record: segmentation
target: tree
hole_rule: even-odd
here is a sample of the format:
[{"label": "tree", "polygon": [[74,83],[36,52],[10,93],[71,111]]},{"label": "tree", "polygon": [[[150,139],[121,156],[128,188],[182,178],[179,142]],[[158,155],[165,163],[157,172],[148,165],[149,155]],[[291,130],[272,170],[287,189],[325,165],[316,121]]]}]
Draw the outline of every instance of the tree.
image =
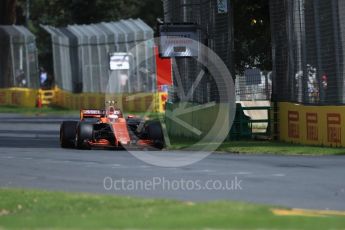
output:
[{"label": "tree", "polygon": [[[144,1],[138,0],[57,0],[35,0],[31,2],[30,12],[31,10],[29,28],[36,36],[39,56],[40,65],[44,66],[47,71],[52,73],[53,69],[52,64],[52,55],[50,37],[44,30],[40,28],[40,24],[49,25],[59,27],[66,26],[70,24],[85,24],[96,23],[106,21],[116,21],[121,19],[134,18],[140,18],[153,27],[155,26],[156,17],[162,17],[163,12],[162,2],[158,0],[148,0]],[[26,0],[18,0],[18,12],[26,12]],[[24,24],[23,15],[17,15],[19,25],[20,24]]]},{"label": "tree", "polygon": [[2,0],[0,4],[0,25],[8,25],[15,24],[16,20],[16,4],[17,0]]},{"label": "tree", "polygon": [[135,16],[136,17],[143,19],[148,25],[155,29],[157,22],[157,18],[163,18],[163,5],[161,0],[146,0],[141,2],[143,2],[143,3],[139,11]]},{"label": "tree", "polygon": [[[162,1],[158,0],[89,0],[35,0],[31,2],[31,21],[28,28],[37,36],[39,51],[39,58],[42,64],[47,60],[51,59],[51,49],[48,34],[40,29],[39,25],[43,24],[55,26],[65,26],[69,24],[84,24],[95,23],[105,21],[116,21],[121,19],[134,18],[141,18],[151,27],[155,28],[157,16],[163,18],[163,10]],[[247,67],[257,67],[263,70],[272,70],[271,51],[269,5],[268,0],[233,0],[234,16],[235,50],[235,69],[238,75]],[[7,4],[3,9],[7,9],[7,5],[12,5],[12,11],[1,10],[1,16],[6,15],[2,12],[12,12],[11,15],[15,13],[13,10],[13,4],[15,4],[16,0],[3,0],[2,5]],[[18,0],[18,4],[19,12],[26,12],[26,0]],[[19,23],[24,23],[21,13],[17,17]]]},{"label": "tree", "polygon": [[269,6],[269,0],[234,0],[234,24],[235,46],[235,67],[237,74],[243,73],[244,69],[248,67],[257,67],[263,70],[272,70],[270,25]]},{"label": "tree", "polygon": [[[96,23],[104,21],[116,21],[121,19],[134,18],[141,18],[151,26],[155,25],[156,18],[162,16],[162,2],[155,0],[139,1],[141,0],[111,0],[113,1],[105,0],[52,0],[48,1],[44,0],[36,0],[31,2],[31,20],[34,25],[42,24],[46,24],[54,26],[65,26],[69,24],[85,24]],[[20,8],[25,9],[26,5],[26,0],[18,0],[18,4]]]}]

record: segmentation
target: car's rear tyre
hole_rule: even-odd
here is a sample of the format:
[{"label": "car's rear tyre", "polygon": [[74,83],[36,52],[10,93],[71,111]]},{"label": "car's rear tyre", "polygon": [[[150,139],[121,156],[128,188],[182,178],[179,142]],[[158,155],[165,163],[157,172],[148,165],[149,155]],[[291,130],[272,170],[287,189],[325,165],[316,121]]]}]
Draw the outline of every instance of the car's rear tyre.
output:
[{"label": "car's rear tyre", "polygon": [[90,145],[86,142],[93,139],[93,124],[89,123],[80,122],[77,127],[77,131],[75,139],[75,147],[79,149],[90,149]]},{"label": "car's rear tyre", "polygon": [[153,147],[157,149],[163,149],[164,147],[164,139],[163,130],[160,122],[158,121],[149,121],[146,127],[148,135],[148,137],[152,142],[153,140]]},{"label": "car's rear tyre", "polygon": [[60,127],[60,146],[63,148],[73,148],[74,146],[74,142],[76,134],[76,130],[78,122],[76,121],[63,121]]}]

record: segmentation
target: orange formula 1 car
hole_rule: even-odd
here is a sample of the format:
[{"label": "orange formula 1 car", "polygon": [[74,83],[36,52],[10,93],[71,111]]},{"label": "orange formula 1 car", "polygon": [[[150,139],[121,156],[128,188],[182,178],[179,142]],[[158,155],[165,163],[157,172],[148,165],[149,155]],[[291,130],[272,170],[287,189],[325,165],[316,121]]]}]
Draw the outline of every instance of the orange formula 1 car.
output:
[{"label": "orange formula 1 car", "polygon": [[159,121],[144,121],[144,120],[134,116],[129,116],[125,119],[120,109],[115,108],[115,106],[110,106],[105,110],[80,110],[80,121],[63,121],[60,127],[60,143],[61,147],[66,148],[91,149],[92,148],[131,148],[133,147],[162,149],[164,146],[164,138],[161,125]]}]

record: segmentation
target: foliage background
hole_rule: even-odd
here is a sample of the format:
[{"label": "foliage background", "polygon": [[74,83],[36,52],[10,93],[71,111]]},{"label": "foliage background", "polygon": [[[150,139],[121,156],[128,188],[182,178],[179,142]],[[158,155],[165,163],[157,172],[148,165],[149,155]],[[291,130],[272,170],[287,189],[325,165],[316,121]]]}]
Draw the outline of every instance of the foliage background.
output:
[{"label": "foliage background", "polygon": [[[50,36],[38,26],[42,24],[60,27],[70,24],[86,24],[95,23],[103,21],[113,21],[130,18],[140,18],[155,29],[156,22],[156,18],[163,18],[163,8],[161,0],[60,0],[2,0],[0,4],[0,24],[14,24],[27,25],[32,32],[37,36],[37,42],[39,54],[40,65],[44,67],[51,73],[53,72]],[[235,50],[235,70],[237,74],[241,74],[246,67],[257,67],[263,70],[272,70],[271,57],[271,42],[269,12],[269,0],[233,0],[234,14]],[[30,20],[26,22],[27,1],[30,3]]]}]

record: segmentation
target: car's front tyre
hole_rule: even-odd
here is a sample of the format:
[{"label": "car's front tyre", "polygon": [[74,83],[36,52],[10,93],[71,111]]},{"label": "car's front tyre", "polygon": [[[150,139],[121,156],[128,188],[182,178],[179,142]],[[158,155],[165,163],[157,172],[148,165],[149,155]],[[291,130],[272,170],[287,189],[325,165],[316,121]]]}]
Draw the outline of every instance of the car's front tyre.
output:
[{"label": "car's front tyre", "polygon": [[74,146],[74,142],[76,134],[76,130],[78,122],[76,121],[63,121],[60,127],[60,146],[63,148],[73,148]]},{"label": "car's front tyre", "polygon": [[75,138],[75,147],[79,149],[90,149],[90,145],[87,143],[88,141],[93,139],[93,124],[89,123],[80,122],[77,127],[77,130]]},{"label": "car's front tyre", "polygon": [[163,149],[165,144],[164,139],[163,130],[160,122],[158,121],[149,121],[146,127],[147,130],[146,131],[150,140],[153,141],[153,147],[159,150]]}]

